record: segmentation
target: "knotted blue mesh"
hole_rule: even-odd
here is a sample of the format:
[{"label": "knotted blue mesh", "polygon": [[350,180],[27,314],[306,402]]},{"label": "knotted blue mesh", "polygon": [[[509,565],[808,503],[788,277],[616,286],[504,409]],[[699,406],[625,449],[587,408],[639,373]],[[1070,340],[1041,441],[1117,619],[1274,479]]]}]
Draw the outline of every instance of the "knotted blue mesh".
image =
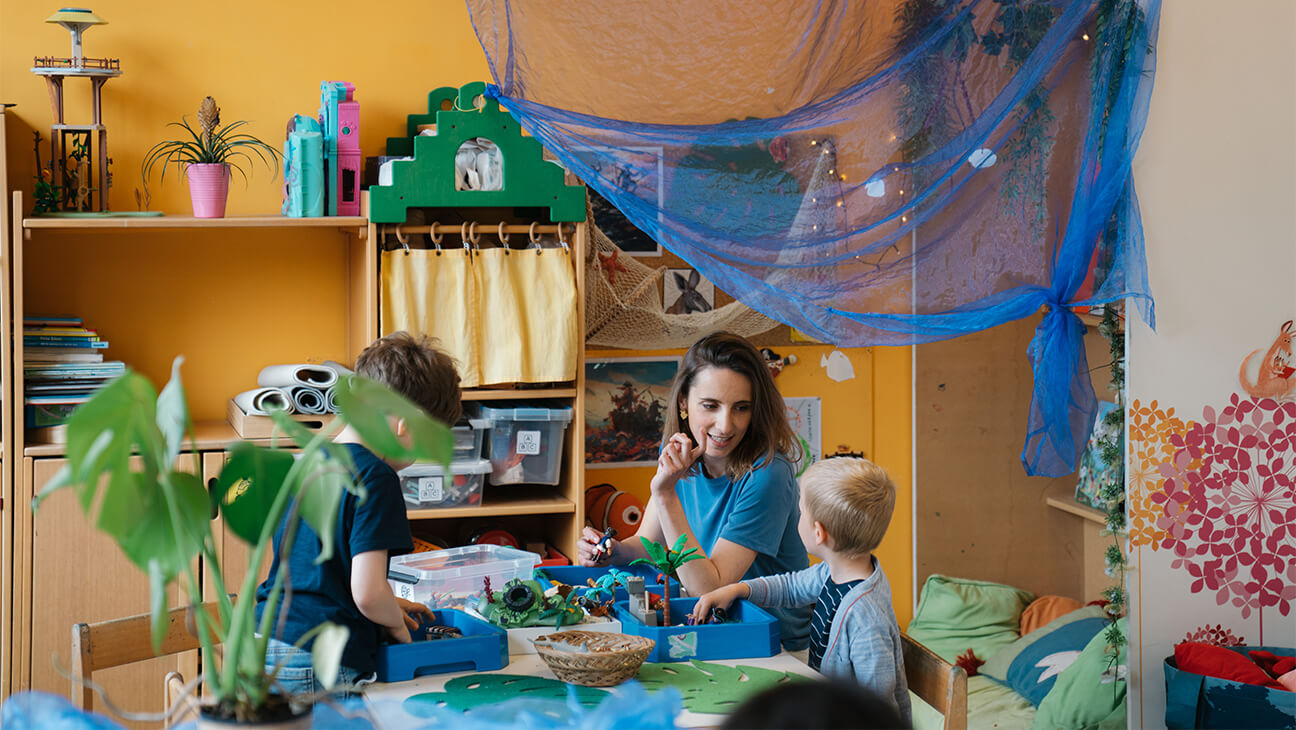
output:
[{"label": "knotted blue mesh", "polygon": [[897,0],[890,2],[771,0],[760,3],[467,1],[496,83],[487,89],[567,167],[641,229],[743,303],[823,341],[840,346],[905,345],[955,337],[1049,309],[1028,349],[1036,380],[1023,459],[1028,473],[1055,476],[1072,472],[1087,439],[1096,405],[1082,343],[1083,326],[1070,309],[1132,297],[1146,322],[1153,320],[1130,164],[1143,129],[1153,78],[1159,0]]}]

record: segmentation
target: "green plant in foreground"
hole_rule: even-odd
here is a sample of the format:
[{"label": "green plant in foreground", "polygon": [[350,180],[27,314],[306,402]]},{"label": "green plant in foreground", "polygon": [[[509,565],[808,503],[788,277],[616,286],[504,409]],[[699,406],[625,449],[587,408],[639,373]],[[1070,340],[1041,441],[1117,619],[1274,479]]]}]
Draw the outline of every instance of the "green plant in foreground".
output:
[{"label": "green plant in foreground", "polygon": [[680,552],[688,538],[688,534],[681,534],[671,548],[666,548],[661,544],[643,537],[639,538],[650,558],[640,558],[632,561],[631,565],[642,563],[654,566],[664,576],[663,607],[663,625],[671,626],[670,607],[670,582],[672,578],[679,582],[677,571],[683,564],[704,557],[697,553],[697,547]]},{"label": "green plant in foreground", "polygon": [[[243,441],[231,446],[229,456],[210,494],[199,474],[179,468],[182,440],[193,431],[179,370],[183,358],[176,358],[170,382],[158,394],[146,377],[130,371],[111,382],[68,417],[66,465],[34,501],[33,510],[55,490],[71,487],[88,519],[95,504],[94,525],[116,541],[128,559],[149,576],[152,637],[155,649],[166,633],[169,587],[183,574],[191,606],[203,604],[195,558],[201,556],[214,582],[218,619],[201,610],[193,612],[202,650],[203,671],[220,716],[244,720],[264,717],[276,673],[265,670],[266,650],[278,604],[283,597],[287,566],[282,564],[259,623],[255,614],[258,569],[281,521],[288,515],[281,553],[286,561],[302,519],[320,536],[322,561],[331,556],[339,504],[345,491],[363,495],[347,448],[331,440],[344,425],[351,425],[369,448],[385,459],[433,461],[448,467],[454,442],[450,430],[383,385],[357,376],[343,376],[337,388],[338,417],[316,433],[278,411],[270,414],[291,444],[263,446]],[[211,529],[214,510],[218,511],[231,532],[250,546],[245,576],[234,599],[229,595]],[[317,678],[326,686],[334,684],[348,630],[326,622],[298,642],[299,646],[314,637],[313,658]],[[404,419],[411,444],[403,444],[392,429],[392,418]]]},{"label": "green plant in foreground", "polygon": [[240,129],[248,123],[241,120],[220,126],[220,110],[213,98],[208,95],[198,110],[198,128],[193,128],[184,116],[181,122],[171,122],[166,126],[183,128],[189,136],[160,142],[149,150],[142,165],[145,182],[157,164],[162,165],[161,180],[165,180],[166,168],[170,165],[180,165],[182,170],[190,164],[226,164],[246,179],[246,174],[238,163],[239,157],[251,162],[253,153],[263,162],[271,165],[277,173],[280,151],[258,138]]}]

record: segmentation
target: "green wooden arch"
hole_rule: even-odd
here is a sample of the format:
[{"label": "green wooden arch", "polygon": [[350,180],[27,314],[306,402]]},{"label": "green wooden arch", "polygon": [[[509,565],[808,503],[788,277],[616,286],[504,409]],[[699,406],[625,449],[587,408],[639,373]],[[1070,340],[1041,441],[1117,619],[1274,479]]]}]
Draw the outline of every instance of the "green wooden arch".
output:
[{"label": "green wooden arch", "polygon": [[[412,156],[413,160],[399,160],[392,163],[392,185],[374,185],[370,189],[370,219],[376,222],[398,223],[406,220],[410,207],[548,207],[553,222],[577,222],[585,220],[585,191],[583,185],[565,185],[563,167],[542,158],[542,145],[535,138],[523,136],[519,125],[511,115],[500,109],[496,100],[485,97],[485,82],[472,82],[459,88],[441,87],[428,93],[428,113],[407,115],[407,137],[388,138],[388,155]],[[454,190],[454,158],[462,143],[477,136],[487,138],[499,147],[503,160],[503,189],[496,191]],[[436,121],[436,136],[418,136],[418,126]]]}]

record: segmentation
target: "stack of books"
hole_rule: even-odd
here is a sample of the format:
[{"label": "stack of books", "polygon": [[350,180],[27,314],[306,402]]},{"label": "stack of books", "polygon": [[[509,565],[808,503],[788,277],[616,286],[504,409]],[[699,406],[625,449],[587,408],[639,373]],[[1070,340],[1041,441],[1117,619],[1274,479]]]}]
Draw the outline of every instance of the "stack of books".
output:
[{"label": "stack of books", "polygon": [[79,317],[34,315],[23,319],[24,401],[24,423],[27,429],[61,425],[78,405],[88,401],[94,392],[125,371],[124,363],[117,361],[105,361],[104,354],[109,342],[100,339],[95,330],[86,328]]}]

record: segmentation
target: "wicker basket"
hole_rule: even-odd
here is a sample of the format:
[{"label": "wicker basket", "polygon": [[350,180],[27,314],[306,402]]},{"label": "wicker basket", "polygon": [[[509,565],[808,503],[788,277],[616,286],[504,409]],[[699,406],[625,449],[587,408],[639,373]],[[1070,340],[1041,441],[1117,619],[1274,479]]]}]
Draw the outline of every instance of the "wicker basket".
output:
[{"label": "wicker basket", "polygon": [[655,641],[647,638],[618,633],[571,630],[539,636],[533,640],[537,653],[560,680],[568,683],[592,687],[603,687],[617,685],[635,676],[643,662],[655,646]]}]

